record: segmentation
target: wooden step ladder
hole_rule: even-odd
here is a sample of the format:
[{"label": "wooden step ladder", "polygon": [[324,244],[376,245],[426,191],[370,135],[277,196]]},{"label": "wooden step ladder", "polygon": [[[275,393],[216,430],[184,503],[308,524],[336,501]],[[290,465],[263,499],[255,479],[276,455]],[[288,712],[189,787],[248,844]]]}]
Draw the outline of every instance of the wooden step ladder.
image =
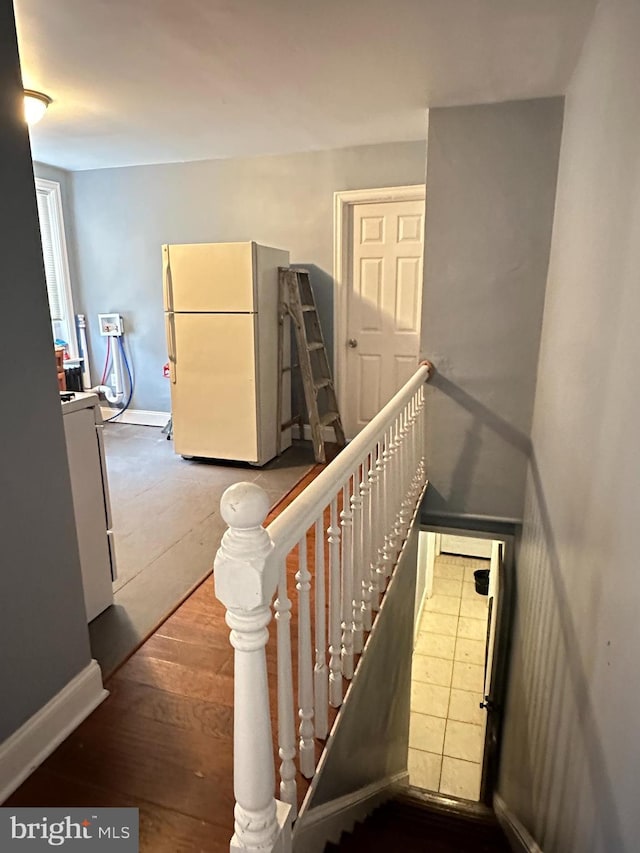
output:
[{"label": "wooden step ladder", "polygon": [[[290,316],[294,327],[298,359],[297,365],[300,369],[316,462],[325,464],[326,458],[323,427],[333,427],[337,445],[345,447],[345,437],[339,412],[335,391],[308,270],[283,266],[279,271],[280,299],[279,381],[278,400],[282,401],[282,371],[292,368],[283,367],[285,347],[284,317]],[[296,416],[280,426],[279,441],[282,432],[298,422],[302,428],[302,417]]]}]

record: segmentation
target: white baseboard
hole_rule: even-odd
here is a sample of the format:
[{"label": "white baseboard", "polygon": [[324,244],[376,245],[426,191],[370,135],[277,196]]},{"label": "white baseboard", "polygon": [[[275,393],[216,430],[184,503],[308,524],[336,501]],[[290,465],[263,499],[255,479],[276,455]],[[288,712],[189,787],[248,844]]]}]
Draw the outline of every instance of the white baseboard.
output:
[{"label": "white baseboard", "polygon": [[514,853],[544,853],[540,847],[523,824],[519,820],[510,810],[501,796],[496,793],[493,798],[493,805],[496,816],[505,834]]},{"label": "white baseboard", "polygon": [[0,746],[0,804],[4,801],[108,695],[102,684],[101,671],[96,661],[92,660],[87,666]]},{"label": "white baseboard", "polygon": [[304,812],[294,826],[293,837],[293,853],[322,853],[329,842],[337,843],[342,833],[351,831],[357,821],[362,821],[380,805],[408,786],[409,780],[408,772],[404,771],[390,776],[322,805]]},{"label": "white baseboard", "polygon": [[[114,422],[145,426],[164,427],[168,422],[171,416],[170,412],[155,411],[149,410],[126,409],[120,416],[118,416]],[[117,414],[118,409],[105,406],[101,406],[101,411],[104,421]],[[335,441],[335,434],[332,428],[328,426],[323,426],[322,431],[324,440],[331,442]],[[303,438],[308,441],[312,440],[310,424],[304,424],[303,431]]]},{"label": "white baseboard", "polygon": [[[120,416],[116,418],[115,423],[123,423],[146,426],[163,427],[167,424],[171,416],[170,412],[130,409],[126,409]],[[106,420],[117,414],[119,409],[101,406],[102,419]]]}]

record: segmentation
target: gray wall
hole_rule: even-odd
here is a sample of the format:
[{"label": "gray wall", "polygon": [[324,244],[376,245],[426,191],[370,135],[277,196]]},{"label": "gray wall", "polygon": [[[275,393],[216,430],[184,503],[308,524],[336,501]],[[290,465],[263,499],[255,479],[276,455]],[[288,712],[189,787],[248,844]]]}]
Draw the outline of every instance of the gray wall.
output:
[{"label": "gray wall", "polygon": [[22,116],[22,91],[11,3],[1,3],[0,8],[0,162],[4,217],[0,235],[5,321],[0,339],[0,391],[4,402],[0,426],[0,527],[2,592],[0,596],[0,680],[2,695],[0,706],[0,743],[17,729],[90,661],[89,647],[71,495],[50,328],[28,135]]},{"label": "gray wall", "polygon": [[632,853],[640,848],[638,793],[640,693],[640,576],[637,570],[640,552],[640,469],[638,369],[640,362],[640,146],[639,53],[640,5],[632,0],[610,0],[599,5],[567,98],[533,426],[533,461],[528,479],[524,534],[518,558],[518,606],[500,792],[547,853]]},{"label": "gray wall", "polygon": [[[65,220],[65,230],[69,230],[69,224],[67,220],[71,214],[71,204],[70,193],[71,173],[65,170],[46,164],[34,160],[33,165],[33,169],[35,176],[43,179],[59,182],[61,189],[61,193],[63,208],[63,213]],[[67,234],[67,242],[70,242],[71,235]],[[68,246],[68,251],[73,247]]]},{"label": "gray wall", "polygon": [[166,243],[251,240],[291,250],[292,263],[310,265],[328,350],[332,355],[333,192],[341,190],[425,183],[425,142],[419,141],[281,156],[124,168],[72,173],[72,183],[78,271],[76,282],[76,310],[87,314],[94,379],[104,363],[104,345],[97,332],[97,312],[118,310],[123,314],[137,378],[133,408],[168,411],[169,387],[161,372],[166,356],[162,303],[160,245]]},{"label": "gray wall", "polygon": [[521,517],[554,202],[563,108],[561,99],[542,99],[498,104],[430,110],[429,123],[424,295],[421,352],[435,363],[437,373],[428,386],[428,467],[430,483],[425,510],[516,519]]},{"label": "gray wall", "polygon": [[327,756],[310,801],[311,809],[405,770],[407,766],[414,611],[418,538],[418,525],[415,523],[388,589],[368,642],[366,652],[350,688],[351,693],[349,701],[340,713],[339,724],[329,740]]}]

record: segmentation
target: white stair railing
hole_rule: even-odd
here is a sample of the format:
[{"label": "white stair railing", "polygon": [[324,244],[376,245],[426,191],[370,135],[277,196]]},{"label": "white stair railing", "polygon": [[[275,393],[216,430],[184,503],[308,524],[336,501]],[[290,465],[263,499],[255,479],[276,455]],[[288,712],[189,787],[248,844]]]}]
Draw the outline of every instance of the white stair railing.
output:
[{"label": "white stair railing", "polygon": [[[234,755],[235,829],[230,850],[286,853],[290,848],[290,825],[297,812],[296,753],[302,775],[311,779],[315,772],[315,738],[327,738],[330,706],[337,708],[343,701],[343,679],[352,679],[356,655],[362,652],[367,635],[425,487],[425,385],[432,367],[426,361],[383,409],[284,511],[264,530],[268,501],[266,493],[253,483],[238,483],[224,492],[220,511],[228,527],[214,562],[216,595],[225,606],[235,654],[234,719]],[[277,801],[265,650],[273,597],[278,589],[274,606],[277,629],[277,722],[280,783]],[[289,581],[286,564],[288,555],[297,547],[297,702],[294,697]],[[307,533],[315,532],[315,548],[309,553]],[[315,597],[312,625],[311,588]]]}]

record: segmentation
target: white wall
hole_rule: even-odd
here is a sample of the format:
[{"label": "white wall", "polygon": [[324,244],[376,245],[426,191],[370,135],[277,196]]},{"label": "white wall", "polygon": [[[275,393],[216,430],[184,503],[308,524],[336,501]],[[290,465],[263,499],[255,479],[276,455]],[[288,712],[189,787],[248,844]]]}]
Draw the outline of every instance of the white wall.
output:
[{"label": "white wall", "polygon": [[524,531],[518,561],[517,616],[500,788],[503,797],[547,853],[635,853],[640,847],[640,811],[638,804],[640,689],[640,572],[640,444],[639,366],[640,362],[640,5],[634,0],[607,0],[600,2],[567,98],[533,426],[533,457],[528,479]]}]

